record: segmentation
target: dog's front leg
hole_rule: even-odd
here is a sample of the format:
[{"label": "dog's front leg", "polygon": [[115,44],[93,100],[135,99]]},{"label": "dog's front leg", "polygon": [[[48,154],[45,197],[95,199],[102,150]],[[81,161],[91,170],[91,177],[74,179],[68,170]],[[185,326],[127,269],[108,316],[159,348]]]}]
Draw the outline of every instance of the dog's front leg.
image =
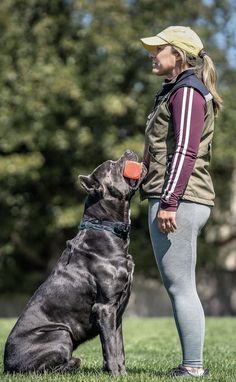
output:
[{"label": "dog's front leg", "polygon": [[116,320],[116,308],[110,305],[97,303],[93,307],[93,313],[99,332],[102,347],[103,355],[103,366],[104,370],[115,376],[120,374],[118,366],[117,357],[117,343]]},{"label": "dog's front leg", "polygon": [[123,340],[122,323],[122,321],[121,321],[118,326],[117,330],[116,330],[117,348],[117,357],[119,373],[123,375],[127,374],[126,373],[125,362],[125,356]]}]

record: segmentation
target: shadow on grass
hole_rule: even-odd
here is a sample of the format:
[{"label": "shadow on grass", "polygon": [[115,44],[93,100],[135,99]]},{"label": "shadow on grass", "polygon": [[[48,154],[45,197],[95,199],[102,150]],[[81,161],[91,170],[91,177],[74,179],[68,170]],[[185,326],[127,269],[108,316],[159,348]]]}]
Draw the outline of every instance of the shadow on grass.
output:
[{"label": "shadow on grass", "polygon": [[85,375],[96,375],[105,374],[101,368],[95,367],[82,367],[75,372],[78,373]]},{"label": "shadow on grass", "polygon": [[[59,375],[70,376],[78,375],[87,376],[99,376],[104,375],[109,376],[109,373],[103,371],[102,368],[94,367],[82,367],[75,370],[74,370],[70,372],[66,372],[62,373],[54,371],[46,371],[39,373],[32,372],[20,373],[4,373],[3,370],[4,369],[0,370],[0,380],[2,376],[9,377],[15,377],[19,376],[21,377],[25,376],[25,377],[34,375],[35,377],[40,376],[48,376],[56,375],[61,376]],[[160,377],[165,377],[168,375],[164,372],[163,372],[153,369],[142,367],[130,367],[126,368],[127,372],[127,376],[136,376],[141,374],[149,376]]]},{"label": "shadow on grass", "polygon": [[159,370],[142,367],[138,367],[131,368],[130,367],[126,369],[128,375],[134,375],[132,376],[143,374],[160,377],[166,377],[168,373],[160,371]]},{"label": "shadow on grass", "polygon": [[[144,374],[148,376],[164,377],[168,376],[166,372],[162,372],[155,369],[153,369],[142,367],[128,367],[126,368],[127,372],[127,376],[134,376],[142,374]],[[100,368],[96,367],[82,367],[75,373],[78,373],[85,376],[104,375],[109,376],[109,373],[105,372]]]},{"label": "shadow on grass", "polygon": [[51,376],[55,375],[62,376],[70,375],[71,376],[79,374],[86,375],[97,375],[105,373],[101,369],[94,367],[82,367],[74,370],[61,372],[54,370],[46,370],[38,372],[37,371],[17,372],[4,372],[2,368],[2,370],[0,370],[0,377],[3,376],[13,377],[16,376],[32,376],[32,375],[36,377],[47,376]]}]

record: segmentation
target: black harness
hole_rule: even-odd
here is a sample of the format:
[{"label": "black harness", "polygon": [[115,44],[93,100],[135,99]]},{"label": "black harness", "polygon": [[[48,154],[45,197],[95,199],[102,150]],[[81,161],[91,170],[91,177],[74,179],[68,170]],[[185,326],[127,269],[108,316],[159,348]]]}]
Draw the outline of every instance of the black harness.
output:
[{"label": "black harness", "polygon": [[113,222],[100,219],[94,219],[90,220],[83,218],[81,221],[79,228],[80,230],[87,229],[91,229],[100,231],[105,230],[111,232],[115,235],[124,240],[128,238],[130,231],[131,227],[130,224],[122,222]]}]

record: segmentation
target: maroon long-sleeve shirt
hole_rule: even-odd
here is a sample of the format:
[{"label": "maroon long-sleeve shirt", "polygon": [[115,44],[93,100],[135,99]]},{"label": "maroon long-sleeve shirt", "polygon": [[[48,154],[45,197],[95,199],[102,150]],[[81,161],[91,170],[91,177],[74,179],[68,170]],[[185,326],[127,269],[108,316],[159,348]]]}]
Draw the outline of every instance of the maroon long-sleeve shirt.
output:
[{"label": "maroon long-sleeve shirt", "polygon": [[193,170],[198,151],[204,123],[205,105],[206,105],[204,97],[196,90],[190,87],[182,87],[175,92],[171,97],[169,103],[169,109],[171,113],[176,143],[175,150],[169,171],[169,180],[161,198],[160,207],[166,210],[173,211],[177,210],[179,200],[183,193]]}]

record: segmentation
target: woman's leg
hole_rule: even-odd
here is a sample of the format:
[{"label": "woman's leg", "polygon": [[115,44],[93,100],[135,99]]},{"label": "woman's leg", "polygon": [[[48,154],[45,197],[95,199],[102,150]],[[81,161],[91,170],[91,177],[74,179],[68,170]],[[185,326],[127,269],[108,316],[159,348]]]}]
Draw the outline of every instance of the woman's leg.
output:
[{"label": "woman's leg", "polygon": [[156,216],[159,206],[159,199],[149,199],[149,227],[152,244],[155,256],[162,279],[166,289],[171,299],[175,320],[179,335],[182,349],[184,366],[198,367],[202,367],[203,357],[203,351],[205,328],[205,319],[203,309],[196,290],[195,273],[196,260],[197,238],[201,229],[205,224],[209,217],[211,209],[207,206],[190,202],[181,202],[178,208],[176,217],[177,225],[177,229],[174,233],[166,234],[161,233],[158,229]]}]

